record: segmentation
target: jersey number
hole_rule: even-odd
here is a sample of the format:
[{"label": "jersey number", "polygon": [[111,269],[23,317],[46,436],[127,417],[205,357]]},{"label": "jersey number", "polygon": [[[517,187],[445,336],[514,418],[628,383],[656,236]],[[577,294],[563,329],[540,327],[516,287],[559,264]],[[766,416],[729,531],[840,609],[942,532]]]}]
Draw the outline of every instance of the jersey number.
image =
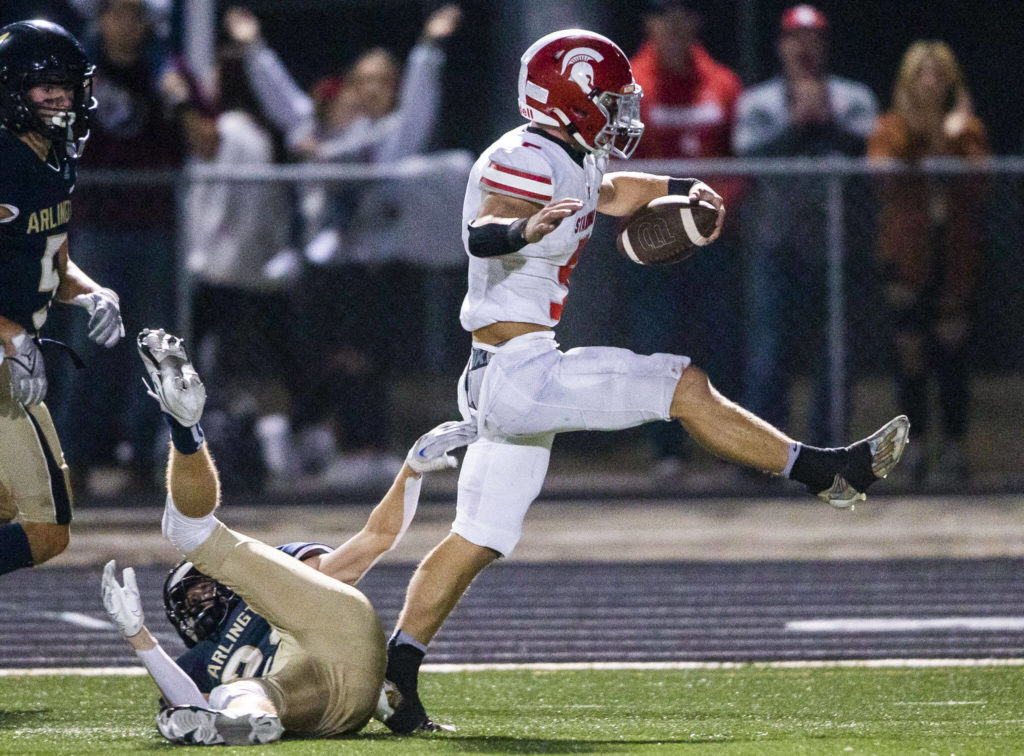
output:
[{"label": "jersey number", "polygon": [[224,666],[221,676],[221,684],[240,678],[250,678],[256,675],[263,660],[263,654],[257,647],[246,645],[235,650]]},{"label": "jersey number", "polygon": [[[47,237],[45,250],[41,262],[41,274],[38,291],[53,293],[60,284],[60,276],[56,260],[57,253],[67,240],[67,233],[61,233]],[[47,305],[33,313],[33,325],[36,330],[41,329],[46,320],[49,306],[49,301]]]}]

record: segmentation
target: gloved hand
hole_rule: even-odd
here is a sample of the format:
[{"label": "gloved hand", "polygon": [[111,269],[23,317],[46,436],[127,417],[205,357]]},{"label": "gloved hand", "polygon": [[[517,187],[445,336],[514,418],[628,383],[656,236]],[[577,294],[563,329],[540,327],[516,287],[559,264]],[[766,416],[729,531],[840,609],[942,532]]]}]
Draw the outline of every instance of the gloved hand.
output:
[{"label": "gloved hand", "polygon": [[478,432],[476,422],[458,421],[451,421],[442,424],[429,431],[418,439],[408,453],[406,463],[417,473],[430,472],[458,466],[458,460],[446,452],[469,444],[476,440]]},{"label": "gloved hand", "polygon": [[72,303],[86,309],[90,316],[88,337],[93,341],[107,348],[113,347],[126,333],[121,319],[119,305],[119,298],[115,291],[108,288],[103,288],[91,293],[78,295],[72,299]]},{"label": "gloved hand", "polygon": [[43,401],[47,391],[47,381],[43,356],[35,339],[25,331],[13,337],[12,342],[16,350],[14,355],[6,358],[9,363],[12,399],[20,404],[27,405],[37,404]]},{"label": "gloved hand", "polygon": [[123,572],[124,586],[119,584],[115,575],[116,565],[114,560],[110,560],[104,568],[101,584],[103,604],[112,621],[119,629],[124,637],[128,638],[138,634],[142,630],[144,623],[144,616],[133,567],[125,568]]}]

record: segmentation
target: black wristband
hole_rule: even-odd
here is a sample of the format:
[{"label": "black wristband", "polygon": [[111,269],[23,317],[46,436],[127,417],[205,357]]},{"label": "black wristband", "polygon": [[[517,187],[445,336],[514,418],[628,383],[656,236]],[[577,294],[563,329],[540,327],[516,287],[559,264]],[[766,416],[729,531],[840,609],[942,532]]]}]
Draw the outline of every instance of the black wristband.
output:
[{"label": "black wristband", "polygon": [[680,178],[670,177],[668,180],[668,195],[680,195],[687,196],[692,188],[700,180],[693,178]]},{"label": "black wristband", "polygon": [[513,251],[517,251],[526,245],[528,242],[525,236],[525,229],[529,219],[527,218],[520,218],[509,225],[508,232],[508,237],[509,245]]}]

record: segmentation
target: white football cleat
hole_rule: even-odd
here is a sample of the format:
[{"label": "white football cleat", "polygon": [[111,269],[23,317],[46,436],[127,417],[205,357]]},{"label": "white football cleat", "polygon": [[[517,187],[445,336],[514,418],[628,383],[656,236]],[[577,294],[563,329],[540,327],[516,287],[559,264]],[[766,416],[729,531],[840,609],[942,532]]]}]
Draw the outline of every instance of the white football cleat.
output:
[{"label": "white football cleat", "polygon": [[265,744],[279,740],[285,730],[277,716],[265,713],[233,714],[223,711],[216,711],[193,706],[179,706],[162,710],[156,719],[158,730],[162,736],[175,743],[193,745],[244,745]]},{"label": "white football cleat", "polygon": [[162,410],[185,427],[192,427],[199,422],[204,408],[206,397],[205,387],[188,358],[181,339],[167,333],[162,329],[156,330],[144,329],[137,337],[138,351],[152,382],[147,384],[148,394],[157,400]]},{"label": "white football cleat", "polygon": [[821,500],[837,508],[851,508],[855,503],[866,499],[866,489],[875,481],[887,477],[898,463],[909,441],[910,421],[904,414],[894,418],[872,434],[847,448],[856,455],[842,473],[836,474],[831,487],[817,494]]}]

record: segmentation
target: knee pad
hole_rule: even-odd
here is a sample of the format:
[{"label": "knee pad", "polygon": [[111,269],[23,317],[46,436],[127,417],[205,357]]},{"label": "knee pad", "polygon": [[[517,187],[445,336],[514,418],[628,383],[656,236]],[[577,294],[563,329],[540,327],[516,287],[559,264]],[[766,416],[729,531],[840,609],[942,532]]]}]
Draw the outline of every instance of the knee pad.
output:
[{"label": "knee pad", "polygon": [[193,518],[187,517],[180,513],[175,506],[170,494],[167,495],[162,522],[162,531],[164,536],[183,553],[187,555],[199,547],[212,534],[219,524],[219,520],[211,513],[201,518]]}]

